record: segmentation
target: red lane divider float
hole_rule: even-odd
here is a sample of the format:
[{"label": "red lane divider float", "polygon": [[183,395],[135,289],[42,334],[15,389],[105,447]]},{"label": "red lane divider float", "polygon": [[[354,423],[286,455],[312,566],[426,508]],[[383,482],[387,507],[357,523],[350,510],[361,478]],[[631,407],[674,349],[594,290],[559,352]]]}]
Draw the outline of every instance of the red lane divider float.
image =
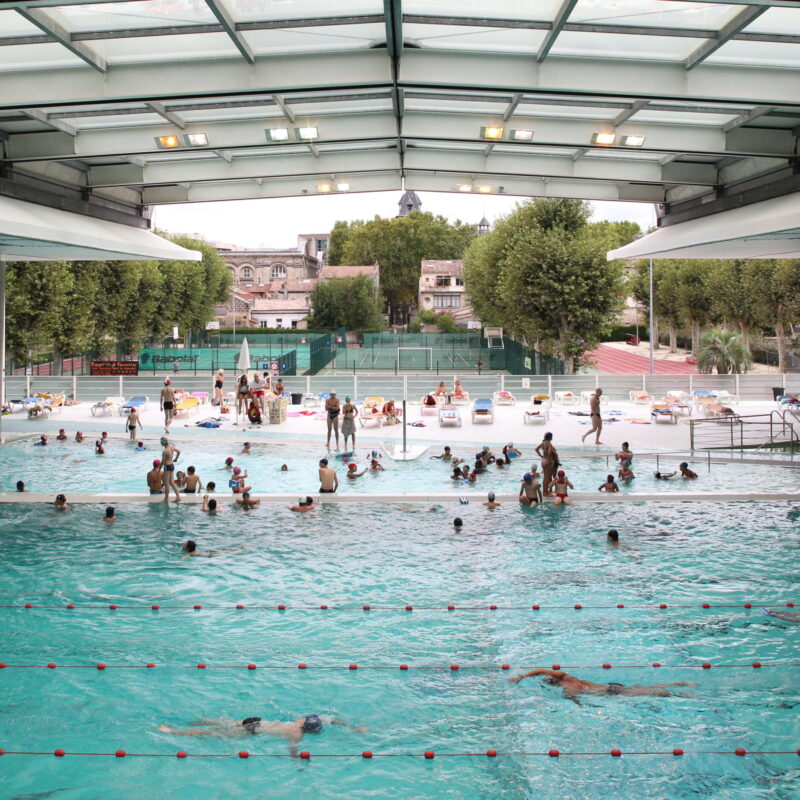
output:
[{"label": "red lane divider float", "polygon": [[[396,753],[378,753],[367,750],[357,753],[325,753],[313,754],[307,750],[299,753],[299,758],[303,760],[335,758],[345,758],[367,760],[382,758],[420,758],[433,761],[437,758],[486,757],[490,758],[505,757],[587,757],[662,756],[679,757],[685,755],[708,755],[744,757],[748,755],[800,755],[800,749],[779,751],[747,750],[743,747],[732,750],[686,750],[680,748],[658,751],[623,751],[616,748],[605,751],[584,752],[564,751],[554,748],[547,751],[511,751],[505,752],[491,749],[481,752],[442,753],[433,751]],[[297,757],[287,753],[256,753],[244,750],[233,753],[214,754],[180,751],[169,753],[135,753],[120,749],[113,752],[77,752],[58,749],[51,751],[8,751],[0,748],[0,757],[25,755],[30,756],[53,756],[61,758],[79,756],[126,758],[206,758],[229,759],[266,758],[288,759]]]},{"label": "red lane divider float", "polygon": [[[462,670],[485,671],[508,671],[512,668],[509,663],[487,665],[483,664],[413,665],[402,663],[398,665],[367,665],[352,663],[345,665],[316,665],[304,663],[292,665],[257,664],[252,662],[245,664],[230,664],[210,665],[203,662],[189,665],[183,664],[156,664],[152,662],[141,664],[109,664],[102,662],[91,664],[57,664],[52,662],[45,664],[11,664],[0,661],[0,670],[9,669],[93,669],[101,671],[117,669],[145,669],[164,668],[170,669],[223,670],[236,669],[252,671],[259,670],[345,670],[349,671],[368,670],[397,670],[401,671],[418,670],[458,672]],[[729,664],[713,664],[709,662],[690,664],[663,664],[659,661],[648,664],[613,664],[609,663],[566,665],[555,663],[544,666],[516,665],[517,670],[548,669],[557,670],[614,669],[699,669],[706,670],[724,668],[739,668],[756,669],[772,667],[800,667],[800,661],[774,663],[754,661],[749,663]]]},{"label": "red lane divider float", "polygon": [[704,609],[767,608],[782,606],[788,608],[795,608],[795,602],[752,603],[748,602],[740,604],[710,604],[706,602],[700,604],[672,604],[662,603],[643,605],[628,605],[621,603],[610,605],[585,605],[578,603],[567,605],[499,605],[495,604],[481,605],[428,605],[378,606],[369,604],[353,605],[305,605],[289,606],[285,604],[269,605],[258,604],[252,605],[237,604],[233,605],[205,605],[197,603],[190,605],[161,605],[157,604],[143,605],[94,604],[78,605],[70,603],[63,605],[11,604],[0,604],[0,608],[10,609],[63,610],[128,610],[151,611],[196,610],[271,610],[284,611],[288,610],[303,611],[313,610],[404,611],[443,611],[552,610],[571,609],[575,610],[608,609],[683,609],[700,608]]}]

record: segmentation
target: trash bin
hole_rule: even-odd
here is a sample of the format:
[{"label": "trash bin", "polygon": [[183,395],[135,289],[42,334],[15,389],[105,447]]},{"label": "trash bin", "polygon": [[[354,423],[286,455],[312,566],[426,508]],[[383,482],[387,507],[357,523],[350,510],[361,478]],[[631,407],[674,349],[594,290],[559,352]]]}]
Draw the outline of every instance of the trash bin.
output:
[{"label": "trash bin", "polygon": [[300,405],[302,402],[303,393],[291,393],[291,399],[292,405]]},{"label": "trash bin", "polygon": [[773,396],[773,400],[777,401],[779,397],[783,396],[785,393],[785,387],[772,387]]}]

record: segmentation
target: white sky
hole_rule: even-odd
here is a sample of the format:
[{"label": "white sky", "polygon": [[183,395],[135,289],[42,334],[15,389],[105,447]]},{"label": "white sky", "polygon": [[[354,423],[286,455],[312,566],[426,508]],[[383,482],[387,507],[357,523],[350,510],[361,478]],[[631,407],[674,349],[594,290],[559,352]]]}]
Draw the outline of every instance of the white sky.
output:
[{"label": "white sky", "polygon": [[[377,215],[384,217],[396,217],[401,191],[371,193],[168,205],[157,207],[154,212],[154,226],[171,233],[199,233],[208,241],[222,242],[243,247],[294,248],[298,234],[329,232],[337,220],[370,219]],[[418,192],[423,210],[455,220],[477,224],[484,215],[490,223],[512,211],[521,198],[506,196],[481,196],[446,193]],[[654,207],[649,204],[610,202],[593,202],[594,220],[634,220],[645,230],[655,224]]]}]

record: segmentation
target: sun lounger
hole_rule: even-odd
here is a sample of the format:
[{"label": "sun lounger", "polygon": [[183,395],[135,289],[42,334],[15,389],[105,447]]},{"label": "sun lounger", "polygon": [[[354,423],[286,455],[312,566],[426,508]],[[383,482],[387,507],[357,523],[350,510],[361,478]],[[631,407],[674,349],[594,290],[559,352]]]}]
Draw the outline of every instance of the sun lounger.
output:
[{"label": "sun lounger", "polygon": [[304,408],[320,407],[324,401],[320,395],[311,393],[303,394],[302,403]]},{"label": "sun lounger", "polygon": [[651,403],[651,396],[646,391],[640,390],[635,390],[628,393],[629,394],[630,403],[636,405],[647,405]]},{"label": "sun lounger", "polygon": [[118,396],[108,396],[104,401],[100,401],[92,405],[91,410],[92,416],[105,416],[113,414],[113,410],[124,403],[124,397]]},{"label": "sun lounger", "polygon": [[523,420],[525,424],[544,424],[549,418],[549,408],[544,406],[535,406],[525,410]]},{"label": "sun lounger", "polygon": [[715,395],[717,402],[723,405],[727,404],[730,405],[735,405],[739,403],[739,399],[738,396],[725,390],[716,390],[712,393]]},{"label": "sun lounger", "polygon": [[660,404],[654,404],[651,409],[651,417],[655,423],[662,422],[667,422],[673,424],[677,424],[677,416],[672,408],[669,404],[664,403]]},{"label": "sun lounger", "polygon": [[496,405],[515,405],[516,399],[514,395],[507,391],[496,391],[493,395],[493,400]]},{"label": "sun lounger", "polygon": [[445,406],[438,409],[438,420],[440,427],[450,426],[449,425],[461,427],[462,421],[459,409],[449,406]]},{"label": "sun lounger", "polygon": [[472,422],[474,423],[480,420],[484,421],[488,420],[489,424],[493,423],[493,411],[494,407],[492,399],[487,398],[477,399],[473,402],[472,414]]},{"label": "sun lounger", "polygon": [[65,397],[63,393],[54,394],[48,393],[37,393],[36,397],[46,404],[51,412],[57,410],[62,411],[65,401]]},{"label": "sun lounger", "polygon": [[562,406],[567,405],[574,405],[579,403],[579,396],[570,391],[557,391],[555,394],[555,402]]},{"label": "sun lounger", "polygon": [[188,417],[190,411],[199,409],[200,401],[197,397],[188,396],[183,398],[180,402],[178,402],[174,409],[174,416],[184,415]]},{"label": "sun lounger", "polygon": [[469,392],[463,391],[461,397],[454,394],[450,394],[450,401],[452,405],[469,405]]},{"label": "sun lounger", "polygon": [[364,403],[359,414],[359,421],[362,427],[371,422],[377,423],[378,428],[382,426],[385,420],[382,410],[385,402],[384,398],[379,396],[370,396],[365,398]]},{"label": "sun lounger", "polygon": [[[595,396],[595,390],[585,390],[581,392],[580,399],[580,405],[587,404],[590,402],[591,398]],[[608,404],[608,395],[601,395],[600,400],[601,406]]]},{"label": "sun lounger", "polygon": [[706,417],[712,417],[716,418],[731,417],[735,416],[735,412],[731,408],[724,406],[718,402],[716,398],[712,397],[707,397],[703,398],[699,398],[698,406]]},{"label": "sun lounger", "polygon": [[138,411],[145,411],[149,402],[149,396],[133,396],[119,407],[119,411],[120,415],[128,413],[134,408]]},{"label": "sun lounger", "polygon": [[437,401],[432,405],[427,404],[426,401],[428,397],[432,397],[432,395],[426,395],[420,398],[421,410],[421,415],[437,415],[439,410],[442,406],[438,398],[433,398]]}]

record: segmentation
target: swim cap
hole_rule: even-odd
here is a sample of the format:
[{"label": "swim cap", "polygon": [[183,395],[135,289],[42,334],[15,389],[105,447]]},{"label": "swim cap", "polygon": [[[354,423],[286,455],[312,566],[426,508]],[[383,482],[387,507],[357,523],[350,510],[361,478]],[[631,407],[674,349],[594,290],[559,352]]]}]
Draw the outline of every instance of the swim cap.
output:
[{"label": "swim cap", "polygon": [[350,396],[346,396],[345,399],[346,402],[351,402],[351,398]]},{"label": "swim cap", "polygon": [[357,470],[357,466],[355,462],[351,462],[348,466],[348,470],[353,471]]},{"label": "swim cap", "polygon": [[63,428],[61,429],[59,429],[59,433],[63,433],[66,431]]},{"label": "swim cap", "polygon": [[488,445],[483,445],[482,450],[482,451],[486,451],[490,449]]},{"label": "swim cap", "polygon": [[323,723],[320,717],[315,714],[308,714],[305,718],[302,724],[302,728],[303,732],[313,733],[317,733],[323,728]]},{"label": "swim cap", "polygon": [[234,466],[233,472],[234,474],[238,474],[241,473],[241,467],[237,466],[235,468]]},{"label": "swim cap", "polygon": [[137,444],[138,447],[143,447],[144,445],[145,444],[141,441],[137,442]]},{"label": "swim cap", "polygon": [[165,437],[161,437],[160,439],[160,443],[163,445],[167,445],[169,443],[167,438]]},{"label": "swim cap", "polygon": [[624,460],[623,462],[623,466],[627,468],[628,467],[629,467],[631,463],[630,460]]},{"label": "swim cap", "polygon": [[242,726],[250,733],[255,733],[255,730],[258,726],[262,719],[258,717],[249,717],[242,720]]},{"label": "swim cap", "polygon": [[552,432],[548,432],[544,434],[544,439],[550,441],[548,440],[552,440],[553,436]]},{"label": "swim cap", "polygon": [[[336,395],[336,390],[332,390],[328,393],[332,396]],[[313,716],[315,715],[310,715]]]},{"label": "swim cap", "polygon": [[372,450],[371,454],[373,458],[377,458],[378,456],[378,451],[376,450]]},{"label": "swim cap", "polygon": [[106,436],[108,435],[106,431],[103,431],[101,435],[104,437],[108,437]]},{"label": "swim cap", "polygon": [[153,467],[156,468],[160,466],[161,464],[160,460],[159,459],[155,459],[153,462]]},{"label": "swim cap", "polygon": [[565,471],[563,470],[559,470],[557,474],[559,478],[560,477],[565,477]]},{"label": "swim cap", "polygon": [[169,385],[171,383],[170,379],[166,378],[164,382],[165,385]]},{"label": "swim cap", "polygon": [[525,473],[523,476],[523,481],[528,482],[532,480],[532,474],[530,473]]},{"label": "swim cap", "polygon": [[683,462],[679,465],[681,469],[685,469],[688,468],[688,462]]},{"label": "swim cap", "polygon": [[469,503],[469,500],[465,497],[460,497],[459,499],[459,503],[463,505],[465,505]]},{"label": "swim cap", "polygon": [[245,442],[243,445],[244,447],[248,447],[250,446],[250,442]]},{"label": "swim cap", "polygon": [[234,460],[232,457],[228,457],[225,459],[225,463],[228,464],[232,464]]},{"label": "swim cap", "polygon": [[489,492],[488,494],[488,498],[489,502],[494,502],[495,498],[495,493],[493,492]]}]

